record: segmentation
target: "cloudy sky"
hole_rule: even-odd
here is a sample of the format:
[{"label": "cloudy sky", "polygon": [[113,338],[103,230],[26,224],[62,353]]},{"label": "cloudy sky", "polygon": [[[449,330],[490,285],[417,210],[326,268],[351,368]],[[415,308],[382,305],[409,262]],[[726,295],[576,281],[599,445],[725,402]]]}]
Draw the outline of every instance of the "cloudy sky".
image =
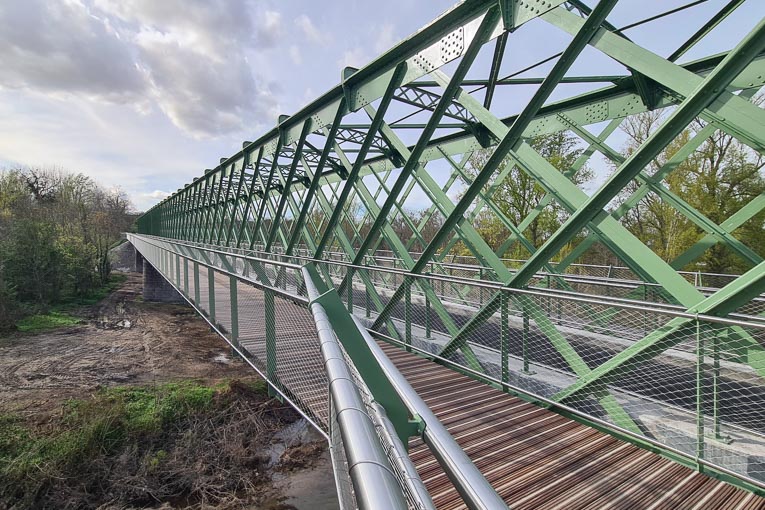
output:
[{"label": "cloudy sky", "polygon": [[[348,65],[359,67],[404,37],[417,30],[453,4],[453,0],[405,0],[334,2],[239,0],[1,0],[0,9],[0,169],[20,165],[54,166],[90,175],[106,186],[122,186],[139,210],[147,208],[241,146],[242,140],[255,138],[274,125],[278,114],[290,114],[338,82],[341,69]],[[670,0],[625,0],[613,15],[625,22],[687,2]],[[720,32],[723,47],[753,25],[764,13],[762,0],[749,0],[749,14]],[[694,16],[705,16],[721,7],[723,0],[712,0],[696,9]],[[672,35],[652,34],[655,41]],[[692,32],[699,26],[689,23],[686,31]]]}]

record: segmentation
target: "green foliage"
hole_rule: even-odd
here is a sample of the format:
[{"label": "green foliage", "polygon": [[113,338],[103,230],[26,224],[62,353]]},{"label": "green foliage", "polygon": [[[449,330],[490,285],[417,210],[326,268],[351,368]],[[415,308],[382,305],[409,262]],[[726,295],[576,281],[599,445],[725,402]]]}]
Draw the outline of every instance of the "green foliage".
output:
[{"label": "green foliage", "polygon": [[0,333],[6,330],[12,329],[19,312],[16,296],[15,288],[10,285],[4,274],[3,268],[0,266]]},{"label": "green foliage", "polygon": [[[717,131],[685,160],[664,177],[661,183],[665,188],[715,224],[719,226],[754,198],[765,193],[764,157],[724,132]],[[635,235],[666,261],[671,262],[684,253],[707,233],[657,193],[650,192],[624,217],[624,223]],[[705,251],[697,260],[680,269],[697,270],[714,273],[742,273],[753,266],[752,260],[746,260],[723,243],[718,242]],[[650,112],[627,119],[624,130],[631,139],[624,151],[627,156],[647,139],[664,118],[660,112]],[[765,212],[761,212],[733,232],[733,236],[760,256],[765,256]],[[646,173],[652,174],[661,168],[704,124],[700,121],[675,139],[646,169]],[[639,183],[634,183],[623,192],[624,199],[637,189]]]},{"label": "green foliage", "polygon": [[74,325],[79,323],[79,319],[63,312],[53,311],[47,314],[40,314],[28,316],[18,321],[16,324],[17,329],[22,332],[34,332]]},{"label": "green foliage", "polygon": [[[534,177],[517,167],[509,155],[499,166],[492,179],[483,189],[484,193],[494,186],[492,200],[499,210],[513,225],[518,226],[531,214],[547,193]],[[559,171],[569,174],[569,178],[576,184],[583,184],[592,178],[592,172],[586,165],[575,168],[575,162],[583,150],[577,146],[577,138],[567,132],[560,132],[536,137],[530,140],[529,144]],[[538,248],[555,232],[562,222],[562,206],[554,201],[550,201],[525,227],[523,235],[534,248]],[[474,222],[479,233],[495,251],[502,247],[511,234],[494,211],[484,208]],[[466,171],[471,180],[479,173],[493,153],[493,149],[485,149],[474,152],[467,166]],[[506,246],[501,256],[522,259],[528,258],[530,254],[522,244],[516,242],[511,246]],[[458,252],[468,255],[467,249],[463,247]]]},{"label": "green foliage", "polygon": [[[67,402],[63,411],[63,428],[49,434],[36,433],[27,428],[18,417],[11,415],[0,415],[0,478],[9,484],[27,479],[50,475],[58,470],[78,465],[99,454],[113,452],[127,441],[159,436],[171,425],[195,413],[203,412],[211,408],[217,389],[187,381],[143,387],[120,387],[103,390],[89,400],[72,400]],[[151,462],[159,463],[163,459],[160,451]],[[217,392],[229,391],[227,386]]]},{"label": "green foliage", "polygon": [[132,221],[129,211],[129,203],[121,192],[104,190],[89,178],[81,174],[68,174],[58,171],[27,168],[0,172],[0,330],[11,328],[20,313],[42,314],[62,303],[85,300],[101,291],[110,281],[109,248],[120,240],[120,233],[130,228]]}]

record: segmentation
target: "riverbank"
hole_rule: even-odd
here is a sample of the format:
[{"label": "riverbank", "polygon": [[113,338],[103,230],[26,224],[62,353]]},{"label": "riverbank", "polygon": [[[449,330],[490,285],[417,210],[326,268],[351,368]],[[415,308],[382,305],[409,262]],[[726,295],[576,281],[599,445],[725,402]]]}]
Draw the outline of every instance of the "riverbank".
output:
[{"label": "riverbank", "polygon": [[[306,429],[292,409],[268,397],[265,386],[249,366],[231,357],[229,348],[190,307],[142,302],[140,274],[128,273],[124,283],[99,303],[71,311],[81,322],[35,334],[15,333],[0,340],[0,508],[58,508],[63,506],[89,508],[333,508],[334,486],[323,437]],[[322,502],[305,499],[306,486],[313,493],[325,493]]]}]

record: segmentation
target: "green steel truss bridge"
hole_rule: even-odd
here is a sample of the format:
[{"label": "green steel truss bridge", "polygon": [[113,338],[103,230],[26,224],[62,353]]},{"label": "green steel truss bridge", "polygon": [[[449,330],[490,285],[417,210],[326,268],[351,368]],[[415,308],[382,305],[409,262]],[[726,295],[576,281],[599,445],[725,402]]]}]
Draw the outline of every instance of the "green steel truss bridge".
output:
[{"label": "green steel truss bridge", "polygon": [[[329,441],[342,508],[765,508],[765,268],[760,247],[746,245],[739,234],[741,226],[762,225],[765,195],[751,196],[734,214],[713,221],[672,191],[666,181],[707,139],[723,132],[760,154],[765,147],[765,113],[756,96],[765,83],[765,20],[724,51],[688,60],[715,43],[716,26],[758,1],[694,1],[624,27],[607,21],[618,1],[470,0],[459,4],[361,69],[345,68],[339,84],[199,176],[139,218],[138,233],[129,235],[151,285],[171,285],[268,381],[272,393],[297,408]],[[698,228],[705,235],[673,260],[665,260],[626,228],[623,219],[649,195]],[[545,191],[520,222],[508,218],[496,193],[517,168]],[[574,136],[584,151],[570,167],[560,170],[531,144],[532,137],[564,132]],[[709,250],[722,246],[744,261],[749,269],[736,276],[682,271]],[[619,152],[618,127],[647,111],[663,112],[659,126],[626,156]],[[681,25],[690,34],[681,46],[659,50],[641,46],[630,37],[633,30],[658,30]],[[516,49],[527,33],[542,30],[562,50],[528,66]],[[608,161],[612,169],[593,191],[578,187],[576,174],[597,158]],[[562,224],[539,246],[527,237],[534,219],[554,209]],[[477,231],[477,220],[489,216],[506,232],[498,249]],[[620,264],[604,266],[582,264],[595,249],[608,251]],[[404,212],[413,196],[428,203],[419,220]],[[716,9],[706,22],[689,16],[701,3]],[[677,150],[656,163],[671,142]],[[582,68],[600,70],[601,75],[581,75]],[[508,258],[522,247],[523,260]],[[480,167],[468,163],[484,153]],[[676,143],[691,125],[692,135]]]}]

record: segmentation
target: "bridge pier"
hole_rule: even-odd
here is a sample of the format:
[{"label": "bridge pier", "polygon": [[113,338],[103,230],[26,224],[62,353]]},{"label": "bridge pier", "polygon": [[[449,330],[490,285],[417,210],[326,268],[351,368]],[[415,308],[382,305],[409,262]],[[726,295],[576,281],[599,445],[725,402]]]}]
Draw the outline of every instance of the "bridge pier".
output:
[{"label": "bridge pier", "polygon": [[145,301],[171,303],[187,303],[181,295],[150,263],[143,261],[143,297]]},{"label": "bridge pier", "polygon": [[150,263],[146,261],[143,255],[131,245],[134,252],[134,264],[133,268],[135,272],[139,272],[143,274],[143,297],[145,301],[171,303],[187,303],[181,295]]},{"label": "bridge pier", "polygon": [[134,257],[134,268],[133,268],[135,272],[143,272],[144,260],[144,258],[140,252],[133,247]]}]

